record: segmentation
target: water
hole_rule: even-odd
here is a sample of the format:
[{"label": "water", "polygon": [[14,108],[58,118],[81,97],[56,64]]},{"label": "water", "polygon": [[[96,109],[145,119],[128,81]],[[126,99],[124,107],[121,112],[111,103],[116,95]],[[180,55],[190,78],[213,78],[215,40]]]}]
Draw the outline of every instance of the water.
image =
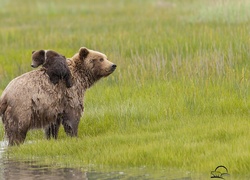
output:
[{"label": "water", "polygon": [[105,180],[122,179],[166,179],[177,180],[210,179],[209,173],[207,177],[192,174],[189,172],[179,172],[175,170],[153,169],[147,169],[146,167],[125,169],[119,170],[114,170],[110,168],[101,169],[97,170],[88,167],[76,168],[63,167],[52,165],[45,165],[33,160],[15,160],[10,158],[4,153],[7,147],[7,143],[4,141],[0,141],[0,180],[12,180],[16,179],[21,180],[45,180],[51,179],[56,180],[73,179],[80,180],[101,179]]}]

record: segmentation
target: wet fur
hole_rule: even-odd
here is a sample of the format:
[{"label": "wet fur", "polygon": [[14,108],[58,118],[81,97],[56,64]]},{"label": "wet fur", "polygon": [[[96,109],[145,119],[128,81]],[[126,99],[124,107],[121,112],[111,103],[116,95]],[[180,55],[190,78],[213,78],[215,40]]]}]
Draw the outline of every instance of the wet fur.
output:
[{"label": "wet fur", "polygon": [[70,88],[67,88],[61,81],[56,85],[50,82],[49,77],[42,69],[29,72],[22,75],[12,80],[4,90],[0,99],[0,117],[1,115],[4,126],[6,135],[9,141],[9,145],[19,144],[24,142],[28,130],[35,128],[45,128],[47,138],[53,137],[56,138],[58,134],[58,130],[61,123],[64,127],[66,133],[71,136],[77,136],[78,130],[78,125],[84,109],[83,102],[85,91],[89,88],[102,77],[105,77],[112,73],[115,69],[116,65],[107,60],[103,62],[99,72],[95,71],[93,63],[99,65],[99,61],[93,61],[93,56],[105,56],[99,52],[88,50],[85,48],[81,48],[77,54],[75,54],[72,58],[67,60],[67,63],[72,75],[75,84]]},{"label": "wet fur", "polygon": [[[46,50],[40,50],[38,51],[33,51],[32,54],[32,64],[36,63],[36,67],[42,65],[44,70],[48,75],[50,79],[50,81],[54,84],[58,84],[59,80],[62,79],[64,80],[67,88],[73,87],[72,86],[71,73],[68,67],[66,62],[66,58],[62,55],[61,55],[54,51],[50,50],[44,51]],[[45,58],[46,56],[46,60]]]}]

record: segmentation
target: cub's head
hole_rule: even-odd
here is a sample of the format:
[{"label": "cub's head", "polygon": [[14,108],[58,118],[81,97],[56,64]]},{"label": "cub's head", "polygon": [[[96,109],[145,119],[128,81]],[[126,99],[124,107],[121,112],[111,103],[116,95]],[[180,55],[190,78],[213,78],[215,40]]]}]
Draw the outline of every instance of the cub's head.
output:
[{"label": "cub's head", "polygon": [[38,50],[36,51],[32,51],[32,62],[31,67],[35,68],[45,63],[45,50]]},{"label": "cub's head", "polygon": [[91,50],[84,47],[80,47],[79,51],[73,58],[79,69],[80,68],[84,69],[88,72],[90,72],[95,79],[99,79],[103,77],[106,77],[112,73],[113,73],[116,68],[116,65],[108,60],[107,56],[104,54],[97,51]]},{"label": "cub's head", "polygon": [[56,52],[52,50],[38,50],[36,51],[32,51],[32,62],[31,67],[36,68],[41,65],[43,65],[48,61],[46,60],[52,59],[56,57],[61,57],[65,59],[66,59],[65,57]]}]

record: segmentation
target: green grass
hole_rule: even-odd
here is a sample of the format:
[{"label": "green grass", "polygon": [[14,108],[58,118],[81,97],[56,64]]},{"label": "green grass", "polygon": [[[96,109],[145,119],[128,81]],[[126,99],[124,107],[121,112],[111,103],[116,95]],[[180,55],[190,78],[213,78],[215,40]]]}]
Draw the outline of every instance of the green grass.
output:
[{"label": "green grass", "polygon": [[[43,159],[47,163],[56,163],[69,166],[81,166],[91,164],[98,166],[104,165],[116,167],[138,167],[142,166],[164,168],[174,168],[201,173],[208,173],[220,164],[225,165],[229,170],[231,174],[240,174],[245,175],[249,173],[250,152],[250,117],[249,66],[250,52],[249,29],[250,21],[249,2],[245,0],[237,1],[230,0],[224,1],[187,0],[153,1],[148,0],[134,1],[125,0],[121,1],[109,0],[104,2],[99,0],[91,1],[75,1],[70,3],[66,1],[6,1],[2,0],[0,10],[0,42],[1,46],[0,61],[0,94],[12,78],[30,70],[31,52],[37,49],[53,49],[70,58],[81,46],[100,51],[108,55],[109,59],[118,65],[117,70],[107,78],[100,81],[86,93],[85,103],[85,112],[79,126],[79,137],[74,139],[67,137],[61,128],[58,141],[46,141],[41,130],[30,131],[25,144],[8,149],[8,153],[15,158]],[[0,138],[3,139],[3,128],[1,128]]]}]

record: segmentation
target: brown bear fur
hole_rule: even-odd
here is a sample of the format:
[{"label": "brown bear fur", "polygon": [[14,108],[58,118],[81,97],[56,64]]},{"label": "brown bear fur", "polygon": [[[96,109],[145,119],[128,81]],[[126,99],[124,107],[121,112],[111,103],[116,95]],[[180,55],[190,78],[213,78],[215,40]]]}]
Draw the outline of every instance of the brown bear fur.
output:
[{"label": "brown bear fur", "polygon": [[68,89],[60,80],[57,86],[50,83],[48,75],[41,70],[34,70],[24,74],[14,79],[7,85],[0,98],[0,117],[1,115],[4,126],[7,139],[8,137],[9,145],[13,145],[23,143],[25,139],[28,130],[35,128],[43,128],[47,127],[59,119],[63,119],[62,123],[67,134],[71,136],[77,136],[78,130],[78,125],[84,109],[83,102],[85,91],[101,78],[109,75],[116,69],[116,65],[109,61],[105,54],[82,47],[72,58],[67,60],[68,65],[71,72],[74,83],[72,87]]},{"label": "brown bear fur", "polygon": [[54,84],[58,84],[58,83],[60,79],[64,79],[66,84],[66,87],[69,88],[72,86],[71,75],[70,71],[67,65],[65,56],[61,55],[56,52],[52,50],[40,50],[36,51],[33,51],[32,54],[32,62],[31,67],[35,68],[41,65],[43,66],[45,71],[48,75],[50,79],[50,81]]}]

